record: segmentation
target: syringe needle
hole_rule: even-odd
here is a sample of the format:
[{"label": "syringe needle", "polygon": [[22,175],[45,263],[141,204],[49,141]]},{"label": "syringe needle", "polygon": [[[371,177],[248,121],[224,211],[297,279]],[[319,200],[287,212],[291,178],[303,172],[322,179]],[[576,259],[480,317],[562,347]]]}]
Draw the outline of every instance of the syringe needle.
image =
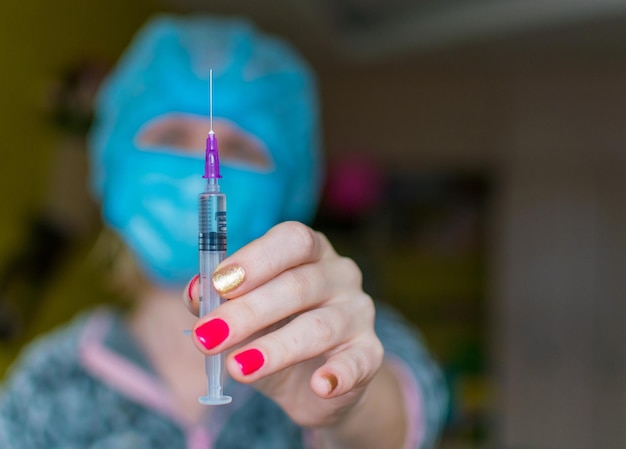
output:
[{"label": "syringe needle", "polygon": [[210,69],[209,72],[209,109],[210,125],[210,129],[209,133],[214,135],[213,126],[213,76],[212,69]]}]

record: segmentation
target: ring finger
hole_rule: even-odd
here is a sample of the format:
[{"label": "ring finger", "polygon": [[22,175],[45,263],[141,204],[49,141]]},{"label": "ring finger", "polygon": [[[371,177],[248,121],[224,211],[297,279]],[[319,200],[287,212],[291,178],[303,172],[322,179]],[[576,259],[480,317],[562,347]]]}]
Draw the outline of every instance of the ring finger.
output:
[{"label": "ring finger", "polygon": [[350,325],[342,318],[345,314],[336,312],[335,307],[323,307],[298,316],[279,329],[258,338],[228,357],[227,366],[232,377],[241,382],[251,382],[301,362],[331,351],[346,342],[351,332]]}]

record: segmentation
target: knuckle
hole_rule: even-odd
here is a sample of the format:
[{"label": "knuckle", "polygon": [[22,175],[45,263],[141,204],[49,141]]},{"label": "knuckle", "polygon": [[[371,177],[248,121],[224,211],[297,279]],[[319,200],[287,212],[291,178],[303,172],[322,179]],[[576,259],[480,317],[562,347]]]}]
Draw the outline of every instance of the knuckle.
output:
[{"label": "knuckle", "polygon": [[344,315],[350,317],[348,322],[351,326],[352,331],[358,333],[365,331],[373,330],[375,321],[376,311],[375,305],[373,299],[366,293],[362,291],[359,291],[355,294],[351,294],[341,301],[341,309]]},{"label": "knuckle", "polygon": [[324,245],[329,248],[334,254],[335,252],[334,248],[324,233],[317,231],[313,231],[314,235],[315,235],[319,245],[321,246]]},{"label": "knuckle", "polygon": [[271,348],[271,357],[278,366],[282,366],[293,352],[298,343],[297,339],[280,337],[274,332],[264,335],[265,344],[263,345],[267,348]]},{"label": "knuckle", "polygon": [[340,271],[345,282],[356,285],[360,286],[362,283],[362,273],[359,267],[356,262],[352,259],[348,257],[340,257],[338,262]]},{"label": "knuckle", "polygon": [[236,302],[237,303],[229,302],[228,305],[234,304],[232,305],[237,308],[236,312],[238,319],[243,323],[255,323],[261,320],[259,312],[250,300],[246,299],[241,299]]},{"label": "knuckle", "polygon": [[285,273],[285,281],[287,284],[287,290],[290,296],[300,304],[304,304],[306,296],[312,286],[308,278],[304,273],[299,270],[291,270]]},{"label": "knuckle", "polygon": [[318,237],[317,233],[307,226],[299,222],[293,221],[282,223],[285,228],[285,232],[288,232],[292,239],[294,246],[300,250],[305,255],[310,255],[315,254],[318,244]]},{"label": "knuckle", "polygon": [[312,321],[315,331],[315,335],[318,340],[323,343],[327,343],[332,341],[335,335],[335,332],[332,325],[326,320],[320,316],[313,316]]},{"label": "knuckle", "polygon": [[384,348],[380,340],[376,337],[372,339],[372,341],[368,346],[370,349],[374,357],[375,357],[376,363],[378,366],[380,364],[384,356]]},{"label": "knuckle", "polygon": [[373,328],[373,325],[375,318],[376,311],[373,299],[366,293],[362,292],[361,296],[362,312],[364,321],[371,325]]},{"label": "knuckle", "polygon": [[363,356],[360,351],[352,351],[347,358],[347,367],[349,371],[349,375],[352,380],[353,386],[359,385],[365,378],[365,362]]},{"label": "knuckle", "polygon": [[373,336],[373,337],[365,341],[363,345],[353,354],[353,371],[356,385],[366,382],[371,378],[381,365],[384,353],[384,349],[381,342],[377,337]]}]

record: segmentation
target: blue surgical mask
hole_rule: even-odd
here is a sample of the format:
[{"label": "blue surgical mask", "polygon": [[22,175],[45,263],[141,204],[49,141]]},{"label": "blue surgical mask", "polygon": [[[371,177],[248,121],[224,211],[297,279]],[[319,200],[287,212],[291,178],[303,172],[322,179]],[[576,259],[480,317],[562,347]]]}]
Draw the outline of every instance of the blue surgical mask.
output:
[{"label": "blue surgical mask", "polygon": [[[198,195],[205,190],[206,180],[202,178],[204,158],[175,153],[174,149],[145,150],[128,147],[127,157],[118,167],[103,200],[103,214],[107,222],[122,238],[131,249],[142,269],[153,281],[165,285],[177,286],[186,283],[198,270]],[[230,167],[222,164],[220,185],[227,198],[228,253],[232,253],[250,241],[259,237],[279,220],[286,190],[285,179],[273,172],[263,173],[247,169]]]},{"label": "blue surgical mask", "polygon": [[278,222],[286,220],[311,221],[315,210],[321,183],[318,114],[314,76],[307,65],[288,44],[258,31],[248,21],[208,16],[178,17],[160,15],[142,28],[104,84],[96,101],[94,126],[90,135],[91,184],[95,197],[101,201],[103,220],[120,235],[133,252],[146,274],[156,282],[168,286],[186,283],[198,271],[197,224],[197,196],[204,190],[203,159],[166,148],[145,150],[136,147],[134,140],[143,126],[156,118],[173,112],[208,117],[208,75],[211,68],[214,75],[214,111],[216,115],[235,124],[244,132],[260,140],[266,148],[273,163],[273,171],[262,172],[222,163],[220,186],[227,197],[228,249],[230,253],[263,234]]}]

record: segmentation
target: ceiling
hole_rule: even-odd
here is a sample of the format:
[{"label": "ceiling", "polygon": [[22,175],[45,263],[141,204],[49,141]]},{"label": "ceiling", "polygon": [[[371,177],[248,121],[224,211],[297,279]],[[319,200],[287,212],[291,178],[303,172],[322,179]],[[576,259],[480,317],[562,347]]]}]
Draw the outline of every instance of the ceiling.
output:
[{"label": "ceiling", "polygon": [[263,26],[277,30],[304,46],[358,60],[375,61],[395,56],[452,51],[465,48],[501,49],[562,49],[589,52],[613,52],[626,53],[626,0],[265,0],[231,0],[227,2],[212,0],[162,0],[184,10],[205,10],[223,13],[247,15]]},{"label": "ceiling", "polygon": [[[335,31],[341,47],[362,58],[375,58],[392,53],[439,50],[473,45],[528,44],[538,41],[551,45],[583,45],[588,48],[599,44],[626,47],[626,27],[626,1],[622,0],[426,0],[419,1],[392,0],[327,0],[328,4],[334,4],[332,15],[338,18]],[[351,9],[360,10],[361,14],[350,14]]]}]

